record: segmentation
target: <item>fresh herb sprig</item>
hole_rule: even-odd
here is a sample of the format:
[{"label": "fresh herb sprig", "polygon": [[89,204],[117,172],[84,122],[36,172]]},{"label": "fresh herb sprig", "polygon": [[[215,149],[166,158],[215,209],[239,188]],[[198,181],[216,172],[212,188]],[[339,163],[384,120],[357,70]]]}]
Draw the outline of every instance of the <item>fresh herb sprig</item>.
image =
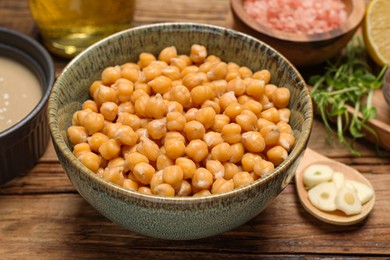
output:
[{"label": "fresh herb sprig", "polygon": [[[317,75],[310,77],[308,82],[313,86],[311,96],[329,133],[334,131],[330,124],[332,118],[334,119],[337,126],[337,134],[339,141],[347,146],[353,155],[360,156],[360,154],[355,147],[354,144],[357,139],[364,137],[364,131],[371,133],[378,139],[377,133],[367,125],[368,121],[376,117],[376,109],[372,103],[372,98],[375,90],[382,86],[382,80],[386,67],[383,67],[377,76],[374,75],[371,68],[368,64],[368,56],[361,36],[355,36],[347,45],[344,53],[333,62],[328,61],[328,64],[323,75]],[[354,113],[352,116],[348,114],[347,105],[354,107]],[[348,142],[345,136],[346,132],[352,136],[352,140]],[[377,148],[379,147],[377,142]]]}]

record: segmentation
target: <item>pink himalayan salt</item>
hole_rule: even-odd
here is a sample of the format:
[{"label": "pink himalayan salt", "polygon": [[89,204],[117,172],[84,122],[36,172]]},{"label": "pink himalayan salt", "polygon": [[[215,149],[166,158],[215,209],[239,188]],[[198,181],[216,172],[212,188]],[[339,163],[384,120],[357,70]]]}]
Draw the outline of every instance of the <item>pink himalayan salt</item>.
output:
[{"label": "pink himalayan salt", "polygon": [[345,4],[340,0],[246,0],[244,3],[244,8],[249,15],[262,25],[281,31],[302,34],[310,34],[323,33],[339,27],[347,18],[347,14]]}]

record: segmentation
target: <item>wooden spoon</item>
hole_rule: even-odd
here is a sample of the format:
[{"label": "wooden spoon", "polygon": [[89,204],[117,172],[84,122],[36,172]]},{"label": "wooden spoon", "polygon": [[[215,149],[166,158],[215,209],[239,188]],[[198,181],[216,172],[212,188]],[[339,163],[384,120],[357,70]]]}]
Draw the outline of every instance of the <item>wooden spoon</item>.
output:
[{"label": "wooden spoon", "polygon": [[304,186],[303,181],[303,171],[310,165],[316,163],[325,164],[332,167],[334,171],[338,171],[344,173],[346,179],[354,180],[368,185],[372,188],[371,183],[361,174],[356,170],[346,165],[333,160],[318,153],[307,147],[303,158],[296,172],[295,179],[296,186],[299,198],[303,207],[311,214],[317,218],[325,222],[337,225],[350,225],[355,224],[365,219],[374,207],[375,199],[375,192],[373,197],[362,206],[362,212],[359,214],[349,216],[338,210],[330,212],[320,210],[313,206],[309,200],[307,191]]}]

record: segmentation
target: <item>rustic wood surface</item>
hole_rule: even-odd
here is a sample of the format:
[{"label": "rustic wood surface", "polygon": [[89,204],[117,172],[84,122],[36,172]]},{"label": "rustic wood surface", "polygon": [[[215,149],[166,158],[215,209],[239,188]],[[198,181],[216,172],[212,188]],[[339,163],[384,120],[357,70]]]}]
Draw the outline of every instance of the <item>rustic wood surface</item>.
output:
[{"label": "rustic wood surface", "polygon": [[[375,258],[385,258],[390,256],[390,188],[390,157],[377,157],[372,144],[364,141],[358,143],[357,147],[362,153],[362,157],[356,159],[341,145],[335,141],[326,142],[326,129],[320,120],[316,118],[309,145],[312,149],[358,170],[371,182],[376,192],[375,208],[365,221],[351,226],[336,226],[319,221],[304,210],[300,204],[294,184],[290,184],[274,202],[258,216],[244,225],[223,234],[204,239],[192,241],[169,241],[150,238],[129,231],[113,223],[101,215],[93,208],[76,192],[59,163],[51,144],[36,166],[23,176],[0,187],[0,259],[54,259],[77,258],[123,258],[146,259],[155,258],[168,259],[197,258],[201,259],[272,258],[368,257]],[[196,1],[182,0],[137,1],[134,25],[171,21],[190,21],[225,26],[226,18],[230,8],[228,0],[200,0]],[[14,29],[38,39],[37,31],[29,12],[27,0],[0,0],[0,26]],[[68,61],[54,58],[58,75]]]}]

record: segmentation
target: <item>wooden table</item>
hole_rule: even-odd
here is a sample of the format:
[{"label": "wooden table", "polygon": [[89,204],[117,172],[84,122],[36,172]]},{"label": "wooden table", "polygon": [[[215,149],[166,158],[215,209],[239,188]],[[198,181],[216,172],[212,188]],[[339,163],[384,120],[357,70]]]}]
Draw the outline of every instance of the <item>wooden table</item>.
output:
[{"label": "wooden table", "polygon": [[[335,226],[321,222],[306,212],[301,206],[293,183],[286,188],[267,209],[255,218],[244,225],[233,230],[213,237],[194,241],[169,241],[150,238],[128,231],[106,219],[87,203],[74,189],[61,166],[51,144],[37,165],[26,174],[0,187],[0,259],[35,259],[92,258],[133,258],[148,259],[154,257],[175,259],[188,258],[212,259],[253,258],[278,258],[359,257],[367,256],[383,258],[390,255],[390,159],[377,157],[371,143],[359,142],[357,146],[363,157],[355,158],[341,145],[336,142],[328,144],[325,140],[326,131],[321,121],[316,118],[309,146],[314,150],[351,166],[360,171],[372,184],[376,191],[376,204],[374,210],[364,222],[351,226]],[[230,9],[228,0],[200,0],[196,1],[184,0],[137,1],[134,25],[171,21],[191,21],[226,26],[226,17]],[[29,11],[27,0],[0,0],[0,26],[11,28],[36,38],[37,32]],[[55,58],[57,73],[61,71],[68,61]]]}]

